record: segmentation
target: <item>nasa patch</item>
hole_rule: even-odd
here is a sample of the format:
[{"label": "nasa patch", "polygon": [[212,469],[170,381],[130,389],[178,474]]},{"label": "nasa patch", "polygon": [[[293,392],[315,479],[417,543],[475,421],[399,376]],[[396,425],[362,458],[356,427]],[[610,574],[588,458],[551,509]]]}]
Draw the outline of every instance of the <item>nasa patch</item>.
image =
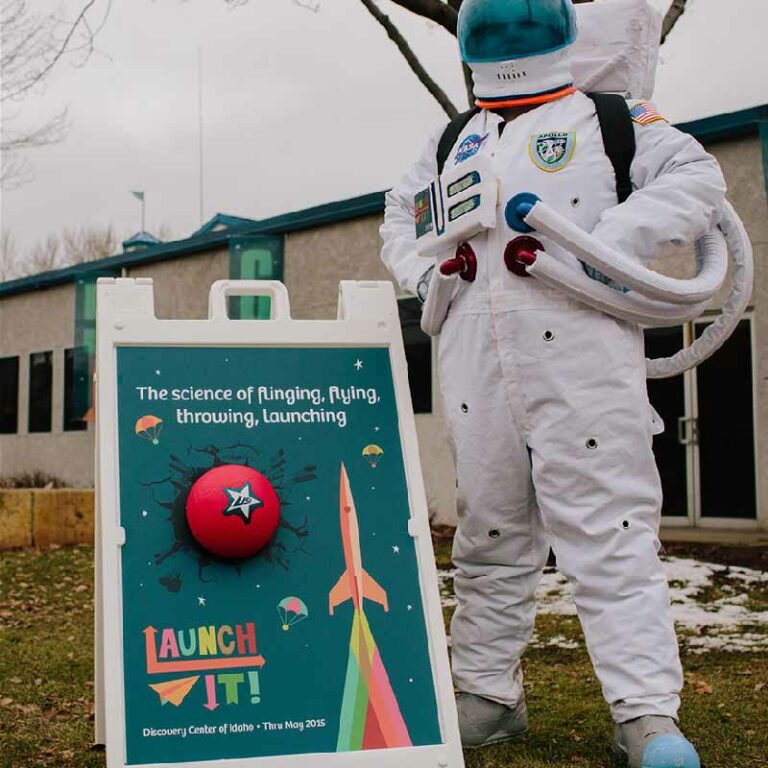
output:
[{"label": "nasa patch", "polygon": [[472,134],[464,139],[460,144],[455,155],[455,164],[457,165],[475,155],[481,149],[482,145],[488,137],[487,132],[483,137],[478,134]]},{"label": "nasa patch", "polygon": [[549,132],[547,133],[535,134],[531,136],[529,147],[529,154],[535,165],[545,172],[553,172],[560,171],[568,165],[574,155],[576,143],[576,132]]}]

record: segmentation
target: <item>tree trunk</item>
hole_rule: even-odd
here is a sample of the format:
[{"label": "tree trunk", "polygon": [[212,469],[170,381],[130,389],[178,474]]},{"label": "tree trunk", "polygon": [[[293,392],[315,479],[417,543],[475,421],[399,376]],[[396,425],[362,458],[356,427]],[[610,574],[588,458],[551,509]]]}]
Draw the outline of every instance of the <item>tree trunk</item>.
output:
[{"label": "tree trunk", "polygon": [[664,19],[662,27],[661,41],[662,45],[686,9],[686,4],[687,0],[674,0]]}]

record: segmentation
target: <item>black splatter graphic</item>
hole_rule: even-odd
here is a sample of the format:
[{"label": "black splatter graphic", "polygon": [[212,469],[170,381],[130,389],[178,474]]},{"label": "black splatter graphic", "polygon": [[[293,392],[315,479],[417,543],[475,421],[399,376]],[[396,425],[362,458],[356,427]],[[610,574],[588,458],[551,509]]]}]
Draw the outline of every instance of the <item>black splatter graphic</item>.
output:
[{"label": "black splatter graphic", "polygon": [[183,581],[180,571],[178,571],[159,577],[159,583],[165,587],[169,592],[178,593],[181,589]]},{"label": "black splatter graphic", "polygon": [[[297,484],[310,482],[316,479],[316,465],[306,465],[295,471],[287,472],[287,458],[284,450],[280,449],[266,461],[262,459],[261,452],[252,446],[238,442],[232,446],[220,447],[212,445],[202,448],[187,449],[186,462],[174,455],[170,456],[169,473],[165,478],[141,484],[149,490],[155,503],[169,512],[168,520],[171,528],[171,543],[167,549],[154,555],[155,565],[159,566],[179,552],[189,553],[196,561],[198,578],[202,582],[211,581],[205,577],[205,569],[213,563],[228,566],[240,571],[245,561],[222,559],[202,548],[192,535],[186,519],[186,502],[191,488],[196,480],[212,468],[228,464],[238,464],[252,468],[264,474],[276,491],[281,505],[281,519],[276,533],[269,545],[256,556],[288,571],[292,556],[299,552],[309,553],[303,548],[309,533],[307,517],[300,520],[291,518],[290,488]],[[164,582],[165,576],[160,581],[170,592],[179,592],[181,585],[180,575],[178,589],[173,589],[174,581]]]}]

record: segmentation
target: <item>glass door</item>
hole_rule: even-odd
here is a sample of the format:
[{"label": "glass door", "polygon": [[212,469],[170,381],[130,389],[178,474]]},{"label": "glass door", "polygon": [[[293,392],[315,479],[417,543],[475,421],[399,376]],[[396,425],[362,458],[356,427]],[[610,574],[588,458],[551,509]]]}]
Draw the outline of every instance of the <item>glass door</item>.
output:
[{"label": "glass door", "polygon": [[[747,317],[740,322],[732,336],[715,355],[695,369],[675,378],[648,381],[649,400],[665,422],[665,432],[654,437],[654,450],[663,488],[663,525],[670,526],[750,527],[756,523],[757,507],[752,327],[751,318]],[[645,334],[646,354],[650,357],[669,356],[695,335],[699,338],[711,321],[703,319],[684,329],[648,329]]]},{"label": "glass door", "polygon": [[[695,517],[697,524],[729,526],[736,520],[756,520],[756,489],[753,366],[752,361],[752,319],[742,319],[732,336],[715,355],[689,374],[695,382],[695,438],[694,445],[697,487]],[[709,324],[705,321],[695,323],[695,333],[698,338]]]}]

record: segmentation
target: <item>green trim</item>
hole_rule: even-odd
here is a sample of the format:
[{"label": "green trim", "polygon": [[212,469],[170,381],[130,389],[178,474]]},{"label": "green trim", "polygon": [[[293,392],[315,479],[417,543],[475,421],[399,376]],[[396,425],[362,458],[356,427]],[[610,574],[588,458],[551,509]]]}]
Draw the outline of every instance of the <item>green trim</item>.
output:
[{"label": "green trim", "polygon": [[[256,279],[283,280],[284,254],[284,237],[277,235],[230,238],[229,279]],[[270,297],[237,297],[230,297],[228,313],[231,319],[269,319],[271,308]]]},{"label": "green trim", "polygon": [[768,104],[748,109],[719,115],[698,120],[676,124],[677,128],[692,135],[703,143],[711,142],[757,134],[759,130],[760,123],[768,119]]},{"label": "green trim", "polygon": [[258,220],[218,213],[214,217],[196,231],[192,233],[191,237],[212,232],[218,229],[220,231],[223,229],[229,230],[241,228],[244,226],[252,226],[258,224]]},{"label": "green trim", "polygon": [[122,272],[119,268],[94,270],[75,279],[75,313],[73,358],[71,388],[72,395],[71,403],[79,419],[83,419],[93,403],[92,380],[96,350],[96,284],[99,277],[119,277]]}]

